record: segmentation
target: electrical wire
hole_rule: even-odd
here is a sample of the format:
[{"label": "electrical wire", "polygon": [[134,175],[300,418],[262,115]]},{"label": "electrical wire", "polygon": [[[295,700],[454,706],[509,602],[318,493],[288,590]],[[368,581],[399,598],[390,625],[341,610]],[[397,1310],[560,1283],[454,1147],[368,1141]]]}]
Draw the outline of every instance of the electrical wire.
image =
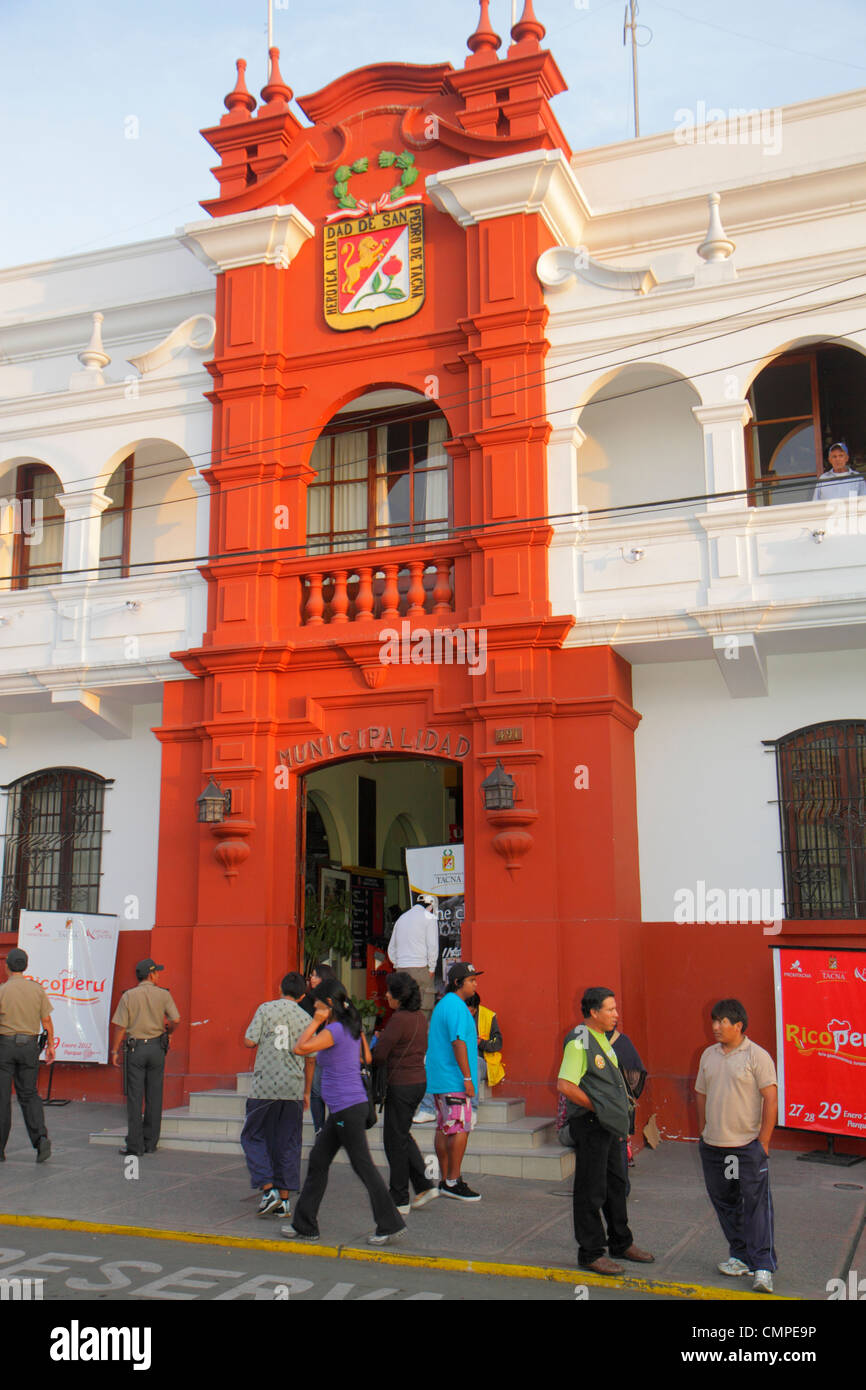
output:
[{"label": "electrical wire", "polygon": [[[864,278],[864,273],[860,272],[817,286],[812,286],[795,294],[783,296],[747,310],[738,310],[734,314],[682,326],[661,334],[654,333],[643,338],[638,338],[630,345],[628,350],[651,343],[663,343],[684,333],[698,331],[709,324],[730,323],[746,315],[769,308],[801,298],[805,295],[817,293]],[[512,394],[514,382],[528,382],[536,378],[541,378],[546,390],[550,387],[585,375],[585,369],[559,376],[554,375],[559,366],[548,373],[542,368],[516,374],[501,392],[479,391],[474,395],[463,390],[441,394],[429,400],[437,405],[451,402],[454,409],[463,404],[468,408],[475,405],[489,402],[507,394]],[[265,446],[272,446],[295,440],[298,448],[317,440],[323,432],[313,433],[308,427],[298,430],[282,432],[272,436],[264,436],[245,442],[245,447],[248,451]],[[842,297],[819,305],[810,304],[794,310],[787,314],[772,315],[768,318],[755,320],[747,325],[745,331],[814,311],[823,311],[860,300],[863,296],[859,294]],[[178,459],[178,468],[167,468],[162,472],[145,472],[141,480],[148,481],[163,477],[176,477],[185,472],[195,458],[212,458],[212,450],[207,450],[185,455]],[[679,351],[723,338],[739,331],[736,326],[662,350],[667,352]],[[729,370],[733,367],[749,365],[755,358],[747,358],[736,362],[714,367],[703,372],[692,373],[688,380]],[[604,397],[605,402],[620,399],[639,394],[646,390],[660,389],[665,386],[680,384],[679,382],[666,382],[647,387],[638,388]],[[605,370],[617,372],[629,365],[645,365],[645,354],[606,364]],[[558,365],[562,367],[570,367],[588,362],[608,355],[609,349],[598,350]],[[133,507],[132,511],[163,505],[170,505],[174,502],[190,502],[190,498],[181,498],[162,503],[139,504]],[[570,406],[519,422],[528,423],[557,415],[574,408]],[[407,423],[416,414],[414,409],[411,414],[392,419],[391,423]],[[97,473],[79,478],[77,482],[96,481],[103,475]],[[81,488],[63,494],[69,497],[86,494],[90,489]],[[359,457],[358,459],[345,461],[349,464],[367,461]],[[90,519],[86,518],[70,518],[71,523]],[[266,486],[271,480],[263,480]],[[860,332],[859,328],[849,332]]]}]

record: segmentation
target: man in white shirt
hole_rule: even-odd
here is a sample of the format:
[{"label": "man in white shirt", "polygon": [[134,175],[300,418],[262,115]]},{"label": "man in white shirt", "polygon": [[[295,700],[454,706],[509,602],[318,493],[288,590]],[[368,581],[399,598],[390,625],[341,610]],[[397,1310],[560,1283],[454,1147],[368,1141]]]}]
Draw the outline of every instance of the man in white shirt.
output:
[{"label": "man in white shirt", "polygon": [[834,501],[840,498],[866,496],[866,479],[857,471],[849,468],[849,451],[844,443],[840,442],[831,446],[828,455],[829,471],[825,472],[819,480],[813,494],[813,501]]},{"label": "man in white shirt", "polygon": [[395,970],[405,971],[417,982],[421,993],[421,1010],[428,1023],[434,1006],[434,977],[439,949],[439,939],[434,897],[425,894],[408,910],[397,919],[387,949]]}]

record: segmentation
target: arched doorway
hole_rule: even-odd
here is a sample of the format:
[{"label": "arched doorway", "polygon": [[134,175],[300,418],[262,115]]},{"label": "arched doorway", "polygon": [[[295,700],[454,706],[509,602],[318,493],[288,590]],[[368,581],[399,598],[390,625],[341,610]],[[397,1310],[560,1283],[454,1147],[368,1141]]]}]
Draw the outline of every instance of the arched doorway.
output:
[{"label": "arched doorway", "polygon": [[429,758],[376,755],[335,762],[307,773],[304,778],[305,830],[305,904],[311,892],[320,907],[332,896],[344,894],[350,910],[351,954],[339,964],[341,977],[354,996],[368,996],[373,956],[383,959],[396,915],[410,904],[404,861],[406,848],[455,844],[462,838],[462,767],[457,763]]}]

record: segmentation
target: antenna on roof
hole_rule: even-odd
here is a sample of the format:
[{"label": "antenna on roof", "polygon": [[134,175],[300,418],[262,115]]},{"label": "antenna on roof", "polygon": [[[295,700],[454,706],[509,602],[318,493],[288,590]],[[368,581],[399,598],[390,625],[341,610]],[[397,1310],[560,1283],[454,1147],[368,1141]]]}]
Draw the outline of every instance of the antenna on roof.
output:
[{"label": "antenna on roof", "polygon": [[[638,90],[637,47],[647,46],[651,42],[653,35],[648,26],[637,24],[638,5],[637,0],[627,0],[624,16],[623,33],[623,46],[628,44],[627,31],[631,31],[634,118],[635,138],[639,137],[639,111]],[[638,43],[636,36],[637,29],[645,29],[650,37],[643,43]]]}]

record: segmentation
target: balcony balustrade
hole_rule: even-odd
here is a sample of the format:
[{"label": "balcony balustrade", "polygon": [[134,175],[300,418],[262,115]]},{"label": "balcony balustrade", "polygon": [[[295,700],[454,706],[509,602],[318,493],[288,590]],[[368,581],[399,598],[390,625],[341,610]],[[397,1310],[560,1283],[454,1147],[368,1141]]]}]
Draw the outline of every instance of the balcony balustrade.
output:
[{"label": "balcony balustrade", "polygon": [[455,612],[454,559],[450,556],[435,555],[428,558],[395,559],[382,563],[335,566],[308,569],[300,575],[301,595],[300,621],[303,627],[396,621],[403,618],[416,619],[449,615]]}]

